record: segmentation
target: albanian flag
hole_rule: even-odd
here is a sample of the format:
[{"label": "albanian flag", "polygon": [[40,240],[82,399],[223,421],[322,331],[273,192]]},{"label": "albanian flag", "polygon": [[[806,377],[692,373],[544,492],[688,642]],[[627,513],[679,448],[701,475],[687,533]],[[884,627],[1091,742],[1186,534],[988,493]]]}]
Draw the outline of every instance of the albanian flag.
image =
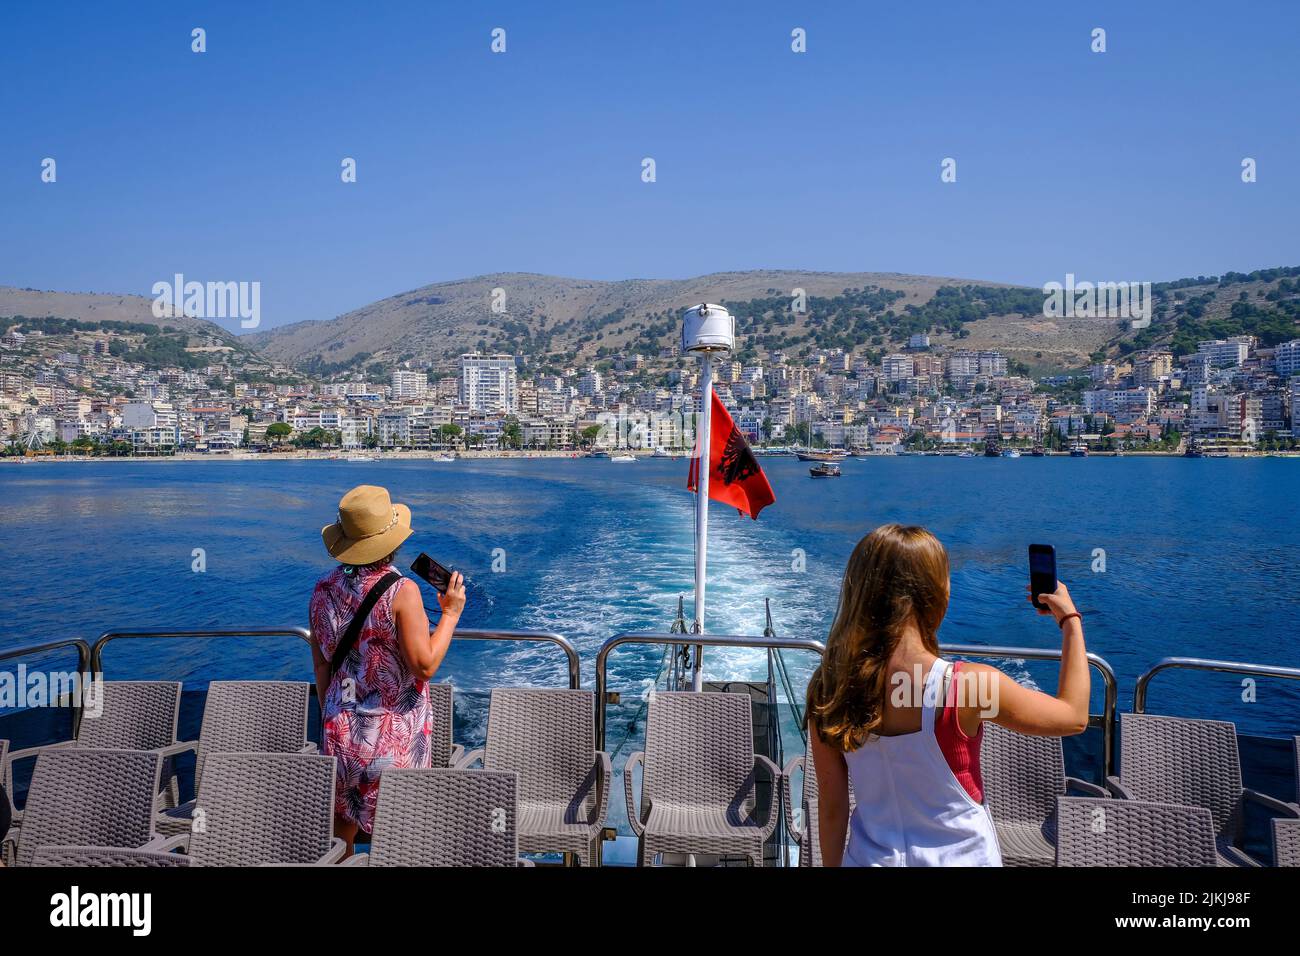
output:
[{"label": "albanian flag", "polygon": [[[712,412],[709,457],[709,498],[736,507],[740,513],[749,515],[756,520],[760,511],[775,501],[774,492],[744,436],[715,392],[712,397]],[[688,477],[688,490],[696,491],[698,483],[698,468],[700,456],[692,456]]]}]

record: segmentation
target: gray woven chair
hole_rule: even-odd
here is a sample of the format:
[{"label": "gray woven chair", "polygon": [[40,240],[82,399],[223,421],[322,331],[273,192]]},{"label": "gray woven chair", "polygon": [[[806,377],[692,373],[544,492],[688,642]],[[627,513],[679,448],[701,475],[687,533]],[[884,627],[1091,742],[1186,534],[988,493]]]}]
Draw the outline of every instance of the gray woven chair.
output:
[{"label": "gray woven chair", "polygon": [[357,855],[345,861],[344,866],[385,866],[514,867],[518,862],[516,799],[518,783],[516,774],[483,769],[386,769],[381,776],[369,853]]},{"label": "gray woven chair", "polygon": [[1271,821],[1272,831],[1274,866],[1281,867],[1300,867],[1300,820],[1279,818],[1275,818]]},{"label": "gray woven chair", "polygon": [[1074,788],[1098,799],[1110,796],[1103,787],[1066,775],[1061,738],[1023,735],[987,721],[983,726],[980,760],[985,799],[995,825],[1004,866],[1052,867],[1055,863],[1057,798]]},{"label": "gray woven chair", "polygon": [[[195,800],[201,797],[208,756],[218,753],[315,753],[318,747],[307,740],[309,684],[301,682],[261,681],[213,681],[209,686],[198,740],[179,745],[181,750],[194,750],[196,754],[194,781]],[[170,836],[189,832],[194,799],[186,803],[160,812],[155,823],[159,833]]]},{"label": "gray woven chair", "polygon": [[150,849],[185,852],[191,866],[238,866],[331,863],[341,859],[347,848],[343,841],[332,836],[336,761],[332,756],[290,753],[210,753],[206,758],[203,782],[190,833],[169,838]]},{"label": "gray woven chair", "polygon": [[1243,786],[1235,726],[1229,722],[1140,714],[1123,714],[1120,729],[1120,777],[1108,777],[1107,786],[1117,796],[1128,799],[1201,807],[1209,810],[1214,821],[1220,866],[1256,866],[1260,864],[1240,849],[1245,802],[1255,802],[1276,816],[1300,818],[1300,808]]},{"label": "gray woven chair", "polygon": [[1061,796],[1058,800],[1058,832],[1056,861],[1058,866],[1121,867],[1213,867],[1218,865],[1215,828],[1211,812],[1206,808],[1132,800],[1116,800]]},{"label": "gray woven chair", "polygon": [[[819,838],[818,793],[815,763],[809,744],[804,755],[793,758],[783,770],[782,779],[786,827],[799,848],[798,867],[821,867],[823,863]],[[797,826],[794,818],[793,775],[797,770],[802,776],[801,826]],[[851,781],[849,785],[849,808],[851,815],[856,803]],[[846,829],[846,846],[848,836]]]},{"label": "gray woven chair", "polygon": [[485,748],[468,753],[459,765],[463,769],[481,758],[484,769],[517,773],[518,777],[518,842],[522,853],[571,853],[581,865],[589,865],[606,816],[612,772],[608,754],[594,750],[594,694],[587,690],[519,688],[492,690]]},{"label": "gray woven chair", "polygon": [[42,846],[36,850],[31,867],[96,867],[129,868],[185,867],[190,864],[189,858],[181,854],[156,850],[90,846]]},{"label": "gray woven chair", "polygon": [[[650,696],[646,724],[646,750],[632,754],[624,767],[624,785],[629,823],[640,839],[639,865],[649,865],[657,854],[668,853],[745,856],[755,867],[763,865],[763,845],[775,829],[779,813],[773,804],[766,822],[760,825],[750,814],[758,767],[765,767],[779,786],[782,771],[769,759],[753,752],[751,704],[747,695],[716,692],[655,692]],[[633,767],[643,763],[640,811],[633,794]]]},{"label": "gray woven chair", "polygon": [[428,684],[433,717],[431,740],[431,767],[447,768],[456,766],[464,757],[464,747],[453,743],[453,685],[446,683]]},{"label": "gray woven chair", "polygon": [[157,838],[153,828],[155,799],[158,789],[162,759],[156,752],[81,748],[54,748],[38,755],[20,824],[12,827],[4,839],[5,862],[22,866],[30,865],[40,847],[84,844],[136,848],[151,844]]},{"label": "gray woven chair", "polygon": [[156,751],[164,757],[164,789],[159,806],[174,806],[178,801],[178,788],[173,774],[169,772],[168,760],[188,748],[177,740],[177,727],[182,686],[180,682],[158,681],[96,681],[89,700],[98,702],[98,717],[85,711],[75,739],[14,751],[0,761],[3,783],[12,800],[14,790],[12,770],[15,761],[30,759],[49,749],[76,747]]}]

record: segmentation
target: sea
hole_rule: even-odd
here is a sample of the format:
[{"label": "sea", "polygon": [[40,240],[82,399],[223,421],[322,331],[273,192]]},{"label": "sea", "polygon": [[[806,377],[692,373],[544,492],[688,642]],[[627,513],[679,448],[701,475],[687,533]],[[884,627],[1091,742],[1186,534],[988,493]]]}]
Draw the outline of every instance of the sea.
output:
[{"label": "sea", "polygon": [[[344,493],[358,484],[380,484],[412,509],[414,533],[398,555],[403,569],[422,551],[467,576],[468,599],[463,628],[551,630],[569,637],[581,656],[583,686],[592,687],[597,651],[609,637],[633,631],[668,631],[683,596],[689,621],[693,597],[694,496],[686,488],[688,460],[525,459],[43,462],[0,466],[0,561],[5,579],[0,649],[140,628],[188,629],[305,626],[313,583],[332,567],[320,537]],[[811,479],[806,464],[791,458],[760,458],[777,498],[755,521],[718,502],[710,510],[706,628],[715,633],[761,635],[768,607],[778,635],[824,640],[835,612],[845,562],[858,539],[886,521],[926,525],[950,553],[953,591],[940,642],[1032,648],[1058,648],[1059,630],[1026,603],[1027,547],[1033,542],[1056,546],[1059,573],[1084,615],[1087,646],[1118,674],[1120,710],[1130,709],[1135,679],[1169,655],[1299,667],[1300,459],[1050,458],[976,459],[900,456],[845,461],[840,479]],[[104,672],[110,678],[183,680],[188,690],[213,679],[312,679],[309,650],[299,638],[117,640],[105,647]],[[1300,682],[1170,669],[1153,678],[1147,711],[1230,720],[1244,733],[1279,737],[1300,734]],[[479,745],[485,732],[488,691],[494,686],[565,685],[565,657],[548,645],[457,641],[436,677],[457,687],[456,739]],[[623,701],[610,726],[620,751],[635,742],[646,696],[665,663],[660,647],[626,646],[610,654],[609,686]],[[760,650],[705,651],[706,680],[766,680],[769,658]],[[803,650],[781,655],[791,685],[780,692],[787,734],[816,658]],[[1054,692],[1057,665],[1012,657],[990,660],[1031,685]],[[1093,711],[1101,710],[1102,683],[1093,672]]]}]

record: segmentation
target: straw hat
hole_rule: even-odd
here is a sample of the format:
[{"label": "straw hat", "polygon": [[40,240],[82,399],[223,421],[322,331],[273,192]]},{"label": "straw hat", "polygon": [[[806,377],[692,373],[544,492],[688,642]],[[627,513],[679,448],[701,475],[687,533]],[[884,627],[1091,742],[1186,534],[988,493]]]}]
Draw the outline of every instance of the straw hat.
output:
[{"label": "straw hat", "polygon": [[321,529],[322,539],[331,556],[347,565],[364,565],[376,562],[388,556],[412,534],[410,509],[405,505],[392,502],[388,491],[383,487],[363,485],[350,490],[340,501],[337,522]]}]

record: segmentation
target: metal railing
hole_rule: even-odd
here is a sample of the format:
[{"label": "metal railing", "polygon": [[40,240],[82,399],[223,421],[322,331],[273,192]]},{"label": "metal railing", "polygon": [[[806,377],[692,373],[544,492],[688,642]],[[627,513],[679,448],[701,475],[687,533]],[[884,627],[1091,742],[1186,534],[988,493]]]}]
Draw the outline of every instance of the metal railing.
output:
[{"label": "metal railing", "polygon": [[568,681],[570,689],[579,689],[581,681],[580,660],[577,650],[567,638],[558,633],[537,631],[462,629],[454,633],[453,640],[492,641],[516,641],[546,643],[557,645],[565,654],[567,659]]},{"label": "metal railing", "polygon": [[1136,682],[1134,692],[1133,712],[1139,714],[1145,713],[1147,688],[1152,678],[1161,671],[1173,669],[1185,669],[1236,674],[1240,675],[1300,680],[1300,668],[1185,657],[1165,657],[1150,667],[1139,676]]},{"label": "metal railing", "polygon": [[312,642],[310,630],[299,627],[281,627],[277,628],[212,629],[186,630],[154,629],[116,630],[105,632],[95,641],[91,649],[91,666],[95,674],[102,674],[102,657],[104,647],[112,641],[120,639],[195,639],[255,637],[298,637],[310,646]]},{"label": "metal railing", "polygon": [[[600,750],[606,750],[607,663],[610,652],[623,645],[681,645],[686,635],[679,634],[646,632],[621,634],[604,641],[598,653],[595,666],[597,742]],[[689,634],[689,644],[696,646],[793,650],[806,650],[823,656],[826,650],[822,642],[808,639],[707,634]]]},{"label": "metal railing", "polygon": [[[1114,670],[1107,660],[1089,651],[1087,655],[1088,664],[1102,675],[1104,686],[1103,712],[1099,715],[1089,714],[1089,723],[1099,720],[1103,733],[1103,779],[1113,773],[1116,713],[1118,704],[1118,680]],[[982,657],[1004,659],[1049,660],[1060,661],[1061,649],[1048,649],[958,644],[943,644],[939,646],[942,652],[972,657]]]},{"label": "metal railing", "polygon": [[[90,665],[92,658],[91,648],[86,641],[79,639],[66,639],[37,645],[31,645],[0,651],[0,661],[42,654],[69,647],[76,647],[78,659],[77,674],[82,675],[93,674]],[[77,736],[80,727],[84,698],[82,694],[76,694],[71,702],[73,738]]]}]

